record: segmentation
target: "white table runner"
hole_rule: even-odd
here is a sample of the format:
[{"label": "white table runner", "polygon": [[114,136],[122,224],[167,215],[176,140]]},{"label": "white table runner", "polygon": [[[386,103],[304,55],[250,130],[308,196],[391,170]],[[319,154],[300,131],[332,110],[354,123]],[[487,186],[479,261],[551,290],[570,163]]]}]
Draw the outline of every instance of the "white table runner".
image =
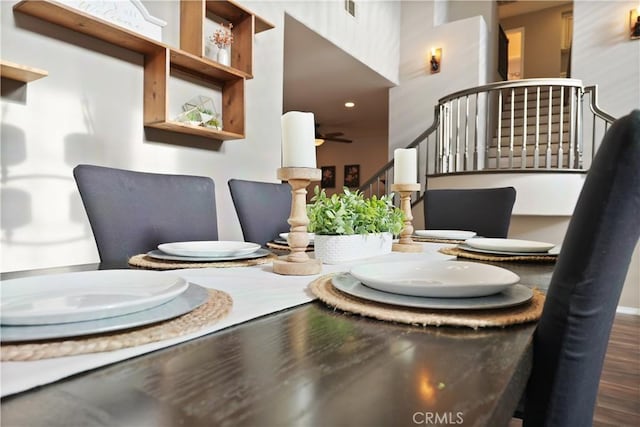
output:
[{"label": "white table runner", "polygon": [[[233,299],[233,308],[229,315],[218,323],[191,334],[172,339],[110,352],[85,354],[65,357],[23,362],[0,362],[1,396],[6,396],[56,381],[69,376],[147,353],[183,342],[253,319],[312,301],[316,298],[307,290],[307,285],[319,276],[284,276],[273,273],[271,264],[250,267],[172,270],[171,273],[179,275],[189,281],[207,288],[214,288],[227,292]],[[447,259],[455,258],[436,252],[443,244],[424,244],[424,252],[416,254],[395,252],[390,254],[343,265],[323,265],[321,274],[345,271],[357,263]]]}]

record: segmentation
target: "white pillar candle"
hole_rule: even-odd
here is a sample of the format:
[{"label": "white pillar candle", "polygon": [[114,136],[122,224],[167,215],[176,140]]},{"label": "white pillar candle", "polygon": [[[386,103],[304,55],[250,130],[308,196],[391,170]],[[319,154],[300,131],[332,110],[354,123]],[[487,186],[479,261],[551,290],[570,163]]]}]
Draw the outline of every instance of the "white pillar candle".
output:
[{"label": "white pillar candle", "polygon": [[315,124],[313,113],[293,111],[284,114],[281,119],[282,129],[282,167],[299,167],[316,168]]},{"label": "white pillar candle", "polygon": [[394,154],[394,184],[413,184],[417,183],[417,152],[415,148],[411,148],[409,149],[395,149]]}]

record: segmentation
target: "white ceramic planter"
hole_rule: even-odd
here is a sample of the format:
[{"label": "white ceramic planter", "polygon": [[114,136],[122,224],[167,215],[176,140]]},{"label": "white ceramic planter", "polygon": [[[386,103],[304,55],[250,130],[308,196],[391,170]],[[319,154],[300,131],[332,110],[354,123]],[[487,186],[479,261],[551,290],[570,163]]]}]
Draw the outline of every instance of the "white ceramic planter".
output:
[{"label": "white ceramic planter", "polygon": [[374,234],[342,235],[315,235],[314,249],[316,259],[320,259],[325,264],[338,264],[351,261],[380,255],[390,253],[392,249],[392,233],[376,233]]}]

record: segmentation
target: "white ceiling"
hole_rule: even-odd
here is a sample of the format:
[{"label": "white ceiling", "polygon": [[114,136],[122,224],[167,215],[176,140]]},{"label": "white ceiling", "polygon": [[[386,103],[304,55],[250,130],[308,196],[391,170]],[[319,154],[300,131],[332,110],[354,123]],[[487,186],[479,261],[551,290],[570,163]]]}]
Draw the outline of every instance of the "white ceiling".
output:
[{"label": "white ceiling", "polygon": [[[284,86],[283,102],[284,112],[293,110],[313,112],[322,133],[344,132],[346,138],[357,137],[359,127],[384,123],[385,135],[388,116],[388,89],[393,84],[333,44],[286,14],[284,34]],[[356,106],[350,109],[344,106],[345,101],[354,101]]]}]

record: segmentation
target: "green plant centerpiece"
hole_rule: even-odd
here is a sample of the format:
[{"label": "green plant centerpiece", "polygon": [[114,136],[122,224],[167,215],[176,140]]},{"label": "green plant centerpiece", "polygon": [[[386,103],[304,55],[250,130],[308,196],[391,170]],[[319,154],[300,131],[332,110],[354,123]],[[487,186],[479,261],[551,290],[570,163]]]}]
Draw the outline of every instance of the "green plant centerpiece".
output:
[{"label": "green plant centerpiece", "polygon": [[335,264],[378,255],[390,252],[393,236],[401,233],[404,223],[404,213],[392,204],[393,194],[380,197],[374,196],[367,198],[358,190],[352,191],[345,187],[343,193],[327,196],[325,190],[321,190],[316,186],[311,203],[307,207],[307,212],[309,219],[308,231],[315,233],[315,252],[317,257],[327,264]]}]

